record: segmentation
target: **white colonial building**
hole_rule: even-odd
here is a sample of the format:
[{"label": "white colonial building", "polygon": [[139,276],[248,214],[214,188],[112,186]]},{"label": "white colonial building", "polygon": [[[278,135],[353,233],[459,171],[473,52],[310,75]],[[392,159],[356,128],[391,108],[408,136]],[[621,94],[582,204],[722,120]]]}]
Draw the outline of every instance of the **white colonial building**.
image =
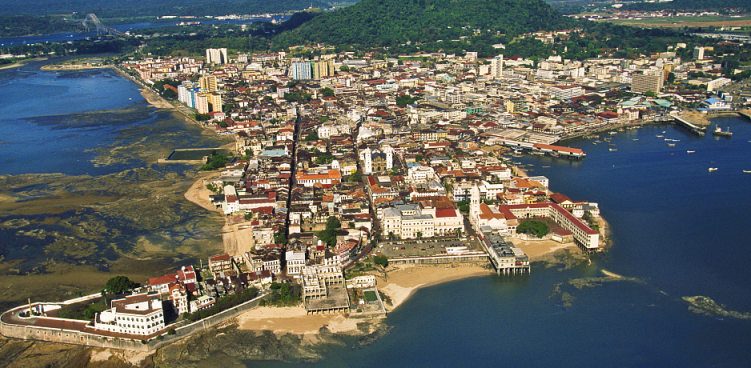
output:
[{"label": "white colonial building", "polygon": [[152,335],[164,329],[165,327],[164,315],[162,303],[158,294],[145,293],[141,294],[131,295],[121,299],[111,301],[112,308],[111,308],[100,313],[96,316],[94,324],[96,329],[112,332],[135,335]]},{"label": "white colonial building", "polygon": [[422,202],[419,204],[400,205],[384,209],[381,213],[381,221],[383,225],[382,234],[385,238],[391,233],[400,238],[418,238],[419,235],[424,238],[447,235],[458,230],[464,232],[464,219],[460,212],[455,209],[437,209],[428,204],[430,202]]}]

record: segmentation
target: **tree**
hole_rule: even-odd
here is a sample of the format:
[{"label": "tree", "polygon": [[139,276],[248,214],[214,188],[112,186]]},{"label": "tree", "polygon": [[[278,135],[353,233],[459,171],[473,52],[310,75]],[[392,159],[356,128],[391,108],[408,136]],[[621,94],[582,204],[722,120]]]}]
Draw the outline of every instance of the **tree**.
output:
[{"label": "tree", "polygon": [[522,233],[533,234],[539,238],[541,238],[548,234],[550,230],[547,224],[543,222],[539,221],[535,221],[531,220],[532,221],[523,221],[517,228],[517,233]]},{"label": "tree", "polygon": [[276,233],[274,235],[274,242],[277,244],[285,244],[287,243],[287,239],[285,233],[284,228],[280,227]]},{"label": "tree", "polygon": [[384,268],[388,266],[388,258],[384,255],[379,255],[381,256],[376,256],[372,259],[375,264],[383,266]]},{"label": "tree", "polygon": [[671,72],[668,74],[667,81],[669,84],[675,83],[674,82],[676,78],[675,74],[672,72]]},{"label": "tree", "polygon": [[391,231],[390,231],[387,236],[389,240],[389,241],[393,241],[396,237],[396,235]]},{"label": "tree", "polygon": [[321,89],[321,93],[323,97],[333,97],[334,95],[334,91],[330,88],[326,87],[326,88]]},{"label": "tree", "polygon": [[423,158],[422,155],[416,155],[415,157],[415,161],[418,162],[422,161]]},{"label": "tree", "polygon": [[317,132],[313,132],[309,134],[303,139],[306,141],[306,142],[319,140],[319,136],[318,136]]},{"label": "tree", "polygon": [[136,287],[136,284],[129,280],[129,278],[125,276],[117,276],[108,280],[105,285],[105,290],[110,293],[117,294],[127,291],[131,290]]},{"label": "tree", "polygon": [[656,96],[655,92],[651,91],[648,91],[644,93],[645,96],[650,97],[654,97]]},{"label": "tree", "polygon": [[418,239],[421,239],[423,235],[424,234],[420,231],[418,231],[417,234],[416,233]]},{"label": "tree", "polygon": [[340,67],[340,71],[346,71],[346,72],[350,71],[350,69],[347,65],[343,65]]},{"label": "tree", "polygon": [[348,180],[351,182],[360,182],[362,179],[362,174],[358,171],[356,171],[350,175]]}]

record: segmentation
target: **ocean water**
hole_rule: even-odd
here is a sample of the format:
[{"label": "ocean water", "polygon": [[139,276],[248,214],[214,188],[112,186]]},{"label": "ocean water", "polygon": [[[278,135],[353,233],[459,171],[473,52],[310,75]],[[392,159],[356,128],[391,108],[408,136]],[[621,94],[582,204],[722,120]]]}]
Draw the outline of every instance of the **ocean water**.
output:
[{"label": "ocean water", "polygon": [[[751,365],[751,352],[746,339],[751,331],[751,321],[694,314],[682,296],[706,295],[730,310],[751,313],[751,280],[749,243],[745,231],[751,224],[751,175],[742,172],[751,169],[751,122],[740,118],[722,118],[713,120],[734,132],[733,138],[697,137],[673,125],[649,126],[612,136],[611,147],[605,142],[592,145],[590,140],[573,140],[562,144],[581,147],[589,154],[581,162],[534,156],[513,159],[533,170],[529,175],[545,175],[551,180],[550,188],[574,199],[598,202],[603,216],[611,224],[613,245],[607,252],[593,257],[592,262],[566,271],[534,264],[530,277],[481,277],[466,279],[422,289],[390,315],[385,322],[394,327],[392,333],[370,346],[359,350],[353,340],[347,347],[332,347],[318,367],[348,367],[416,366],[421,367],[492,366],[572,367],[591,366],[622,367],[738,367]],[[602,269],[638,280],[607,282],[577,290],[568,280],[603,276]],[[276,362],[247,362],[248,366],[288,367],[294,365]],[[563,308],[560,297],[565,291],[575,299],[569,308]],[[665,142],[666,137],[680,142]],[[708,167],[719,168],[710,174]],[[553,292],[560,283],[560,293]]]}]

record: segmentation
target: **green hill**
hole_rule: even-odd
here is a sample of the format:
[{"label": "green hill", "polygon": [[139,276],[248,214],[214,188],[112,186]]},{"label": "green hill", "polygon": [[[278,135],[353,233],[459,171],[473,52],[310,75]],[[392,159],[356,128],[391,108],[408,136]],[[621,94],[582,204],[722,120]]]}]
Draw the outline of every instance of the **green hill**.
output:
[{"label": "green hill", "polygon": [[541,0],[363,0],[351,6],[318,16],[297,29],[282,36],[277,41],[285,45],[291,45],[296,43],[323,42],[331,44],[363,44],[371,46],[394,46],[408,42],[433,42],[439,40],[449,40],[475,36],[477,29],[480,34],[516,34],[540,30],[549,30],[566,28],[575,26],[576,22],[563,16],[557,11]]}]

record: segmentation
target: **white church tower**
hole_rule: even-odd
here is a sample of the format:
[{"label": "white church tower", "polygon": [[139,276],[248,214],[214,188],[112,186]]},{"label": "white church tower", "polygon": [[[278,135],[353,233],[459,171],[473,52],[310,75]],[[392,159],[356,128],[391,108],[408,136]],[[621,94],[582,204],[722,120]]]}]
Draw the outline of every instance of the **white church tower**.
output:
[{"label": "white church tower", "polygon": [[369,174],[373,172],[372,167],[372,153],[370,149],[371,148],[367,148],[361,151],[360,152],[360,158],[363,163],[363,173],[365,174]]},{"label": "white church tower", "polygon": [[480,191],[477,185],[478,184],[474,182],[470,190],[470,221],[477,230],[477,224],[479,224],[480,204]]}]

